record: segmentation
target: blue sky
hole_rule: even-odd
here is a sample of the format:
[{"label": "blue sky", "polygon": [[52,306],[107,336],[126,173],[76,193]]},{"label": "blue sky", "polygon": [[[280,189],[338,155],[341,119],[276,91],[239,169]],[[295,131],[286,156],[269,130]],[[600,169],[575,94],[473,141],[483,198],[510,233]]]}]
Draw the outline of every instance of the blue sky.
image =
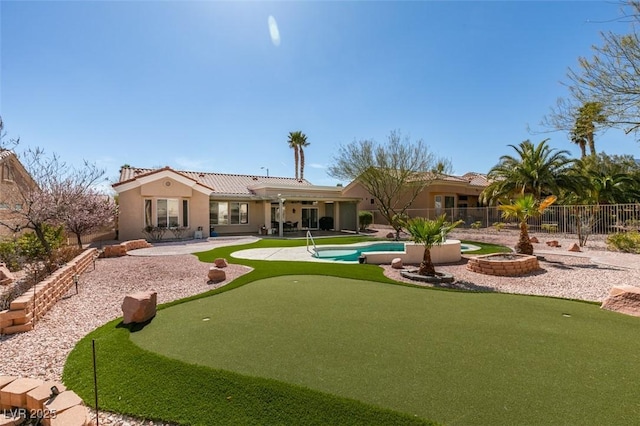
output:
[{"label": "blue sky", "polygon": [[[600,30],[628,31],[627,24],[609,21],[619,15],[619,6],[613,2],[497,1],[334,2],[92,1],[1,1],[0,6],[1,41],[0,110],[9,137],[21,137],[20,149],[37,146],[78,167],[84,159],[106,169],[109,181],[115,179],[123,163],[138,167],[170,166],[182,170],[264,175],[294,177],[293,151],[287,145],[288,132],[301,129],[307,136],[305,177],[316,185],[334,185],[338,182],[325,173],[339,145],[362,139],[385,140],[392,129],[424,141],[436,155],[451,159],[455,173],[487,172],[503,154],[513,153],[507,145],[550,137],[552,147],[580,153],[563,133],[530,134],[526,126],[543,131],[537,124],[567,89],[561,84],[569,67],[576,67],[578,57],[591,54],[590,45],[600,44]],[[635,138],[610,131],[597,140],[597,148],[611,154],[639,154]],[[277,25],[279,38],[272,38],[268,24],[270,15]]]}]

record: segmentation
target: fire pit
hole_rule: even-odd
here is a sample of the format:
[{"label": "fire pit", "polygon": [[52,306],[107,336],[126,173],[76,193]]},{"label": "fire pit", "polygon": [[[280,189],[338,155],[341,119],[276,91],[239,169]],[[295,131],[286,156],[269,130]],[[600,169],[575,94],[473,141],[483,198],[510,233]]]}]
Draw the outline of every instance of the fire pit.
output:
[{"label": "fire pit", "polygon": [[516,276],[525,275],[536,270],[540,269],[539,263],[536,256],[530,255],[511,253],[503,253],[501,254],[493,254],[477,256],[469,259],[467,265],[467,269],[474,272],[490,275],[503,276]]}]

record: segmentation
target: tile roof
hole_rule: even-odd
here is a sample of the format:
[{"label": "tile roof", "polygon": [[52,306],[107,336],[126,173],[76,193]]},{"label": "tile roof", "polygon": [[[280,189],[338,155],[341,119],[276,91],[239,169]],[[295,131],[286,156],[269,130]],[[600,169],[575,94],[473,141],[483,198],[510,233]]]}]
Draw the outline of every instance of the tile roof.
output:
[{"label": "tile roof", "polygon": [[13,151],[6,149],[0,149],[0,161],[1,161],[11,156],[15,156],[15,154]]},{"label": "tile roof", "polygon": [[270,177],[255,175],[250,175],[228,174],[203,172],[181,171],[175,170],[168,167],[160,169],[151,169],[127,167],[123,167],[120,171],[120,178],[118,184],[131,181],[143,176],[147,176],[165,170],[170,170],[196,182],[210,189],[217,194],[248,195],[252,195],[251,187],[257,185],[262,184],[270,186],[279,186],[283,185],[301,187],[314,186],[306,180],[299,181],[294,178],[276,177]]},{"label": "tile roof", "polygon": [[488,175],[474,172],[468,172],[461,177],[468,181],[470,185],[474,186],[478,186],[485,187],[489,185]]}]

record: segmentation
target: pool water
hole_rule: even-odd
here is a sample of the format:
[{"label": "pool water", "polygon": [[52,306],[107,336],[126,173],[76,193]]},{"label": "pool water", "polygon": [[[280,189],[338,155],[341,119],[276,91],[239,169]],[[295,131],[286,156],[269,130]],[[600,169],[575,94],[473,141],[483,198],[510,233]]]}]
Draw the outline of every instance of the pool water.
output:
[{"label": "pool water", "polygon": [[[403,242],[386,242],[384,243],[378,243],[362,246],[339,248],[330,248],[324,249],[320,248],[316,248],[314,257],[324,259],[328,259],[338,261],[357,261],[362,253],[369,252],[391,252],[395,251],[402,252],[406,250]],[[471,245],[461,244],[461,250],[462,252],[478,250],[480,247]]]},{"label": "pool water", "polygon": [[320,248],[316,249],[315,257],[325,259],[330,259],[338,261],[358,261],[358,259],[362,253],[367,252],[396,251],[401,252],[405,250],[404,243],[396,242],[391,243],[380,243],[357,247],[353,247],[341,249],[334,248],[328,249],[324,249]]}]

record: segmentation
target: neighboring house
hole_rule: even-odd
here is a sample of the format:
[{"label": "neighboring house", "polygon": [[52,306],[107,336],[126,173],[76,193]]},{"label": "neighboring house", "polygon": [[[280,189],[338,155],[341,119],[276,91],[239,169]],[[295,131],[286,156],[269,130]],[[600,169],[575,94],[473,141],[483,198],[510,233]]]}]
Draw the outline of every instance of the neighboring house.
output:
[{"label": "neighboring house", "polygon": [[320,217],[333,217],[335,230],[357,230],[358,204],[360,198],[342,195],[342,187],[316,186],[307,181],[290,178],[180,171],[171,168],[147,169],[124,167],[120,170],[120,180],[112,186],[118,194],[119,212],[118,223],[120,240],[145,238],[144,227],[188,228],[187,236],[195,237],[212,235],[241,234],[279,233],[282,224],[282,229],[318,229]]},{"label": "neighboring house", "polygon": [[[407,211],[410,217],[420,216],[432,218],[442,213],[446,213],[454,218],[464,218],[477,207],[480,207],[479,198],[481,192],[488,184],[487,176],[483,174],[470,172],[461,176],[443,175],[433,180],[416,198]],[[353,181],[344,188],[343,195],[361,199],[357,210],[365,210],[374,212],[374,223],[380,223],[385,220],[377,213],[378,209],[375,198],[357,181]]]},{"label": "neighboring house", "polygon": [[21,229],[24,224],[19,212],[24,208],[25,196],[32,189],[36,187],[36,184],[28,172],[21,163],[13,151],[5,149],[0,149],[0,222],[7,225],[0,225],[0,239],[10,237],[16,234]]}]

